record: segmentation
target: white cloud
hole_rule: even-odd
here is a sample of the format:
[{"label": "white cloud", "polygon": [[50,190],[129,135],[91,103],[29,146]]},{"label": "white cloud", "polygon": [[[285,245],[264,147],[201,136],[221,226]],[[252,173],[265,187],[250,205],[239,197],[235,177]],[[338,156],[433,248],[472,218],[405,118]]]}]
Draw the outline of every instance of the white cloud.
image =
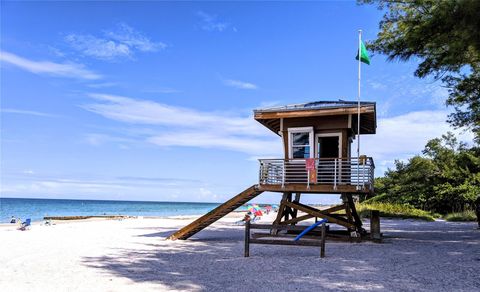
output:
[{"label": "white cloud", "polygon": [[60,117],[57,115],[47,113],[29,110],[22,110],[18,109],[4,108],[6,109],[1,109],[1,112],[6,113],[14,114],[29,115],[44,117]]},{"label": "white cloud", "polygon": [[[206,31],[215,31],[222,32],[226,30],[229,26],[231,24],[224,22],[222,22],[218,20],[216,15],[212,15],[202,11],[197,11],[197,16],[201,19],[202,23],[201,24],[201,28]],[[234,32],[238,29],[234,28]]]},{"label": "white cloud", "polygon": [[181,146],[205,148],[212,148],[232,150],[247,153],[251,155],[268,154],[274,152],[278,153],[277,156],[281,154],[280,149],[281,143],[280,139],[266,139],[245,135],[239,135],[222,133],[216,132],[216,129],[203,130],[199,129],[194,132],[185,132],[173,131],[164,133],[150,137],[148,141],[159,146]]},{"label": "white cloud", "polygon": [[4,179],[0,193],[10,197],[35,197],[58,198],[74,198],[81,199],[88,198],[117,199],[156,200],[171,200],[180,199],[183,201],[195,200],[199,197],[192,197],[191,194],[200,193],[203,201],[213,201],[216,197],[208,189],[211,185],[199,180],[178,178],[160,177],[137,177],[133,176],[115,177],[110,177],[95,175],[81,176],[83,175],[67,175],[63,174],[53,175],[38,174],[32,171],[28,170],[18,173],[5,173],[3,177]]},{"label": "white cloud", "polygon": [[102,94],[89,94],[99,102],[86,105],[83,108],[114,120],[135,124],[139,124],[169,126],[175,126],[195,129],[203,127],[207,129],[213,128],[221,132],[252,135],[264,135],[267,130],[251,117],[241,117],[233,115],[229,112],[205,112],[187,108],[173,106],[152,101],[114,95]]},{"label": "white cloud", "polygon": [[[85,142],[90,145],[93,146],[98,146],[103,145],[107,143],[127,143],[129,144],[137,142],[133,139],[129,139],[120,137],[116,137],[109,135],[93,133],[90,133],[85,135]],[[121,149],[129,149],[128,146],[122,144],[118,144]]]},{"label": "white cloud", "polygon": [[16,66],[20,68],[36,74],[42,74],[54,76],[81,79],[94,80],[102,78],[102,76],[84,68],[84,66],[79,64],[71,63],[56,63],[48,61],[33,61],[5,51],[0,51],[0,61]]},{"label": "white cloud", "polygon": [[121,43],[117,43],[114,41],[95,37],[91,35],[84,35],[70,34],[65,37],[65,41],[74,49],[80,52],[84,55],[95,57],[101,59],[112,59],[118,57],[130,57],[131,54],[130,47],[126,45]]},{"label": "white cloud", "polygon": [[259,88],[258,87],[258,86],[252,83],[242,81],[238,80],[226,79],[228,80],[224,80],[224,83],[225,85],[241,89],[247,89],[251,90]]},{"label": "white cloud", "polygon": [[116,86],[119,84],[112,82],[104,82],[102,83],[96,83],[88,84],[87,86],[91,88],[103,88]]},{"label": "white cloud", "polygon": [[381,76],[381,79],[367,79],[365,89],[364,96],[389,96],[378,103],[378,112],[380,116],[384,116],[388,114],[390,110],[399,106],[404,106],[407,104],[419,109],[433,108],[439,110],[445,109],[445,102],[449,95],[448,88],[444,87],[441,82],[430,79],[421,79],[415,78],[411,73],[400,75],[393,75],[385,74]]},{"label": "white cloud", "polygon": [[281,155],[281,144],[279,139],[256,121],[250,116],[240,116],[230,113],[204,112],[186,108],[172,106],[151,101],[134,99],[126,97],[102,94],[91,94],[90,96],[98,100],[98,102],[82,106],[86,109],[110,119],[130,124],[150,126],[150,132],[143,129],[135,134],[145,136],[145,140],[156,145],[166,147],[177,146],[225,149],[247,153],[251,155]]},{"label": "white cloud", "polygon": [[113,40],[126,45],[131,48],[134,48],[142,52],[154,52],[158,51],[167,47],[167,45],[161,42],[154,42],[152,41],[142,33],[136,30],[124,23],[119,23],[116,31],[106,31],[105,35]]},{"label": "white cloud", "polygon": [[99,37],[88,34],[86,35],[70,33],[64,38],[66,43],[70,45],[74,49],[78,51],[83,55],[105,60],[112,60],[118,58],[132,57],[136,51],[145,52],[155,52],[165,48],[167,44],[152,41],[142,33],[135,30],[126,24],[120,23],[115,31],[104,31],[104,37]]},{"label": "white cloud", "polygon": [[[369,156],[373,157],[377,166],[377,175],[382,175],[387,168],[392,166],[395,159],[405,160],[417,154],[420,154],[428,140],[439,137],[449,131],[453,131],[446,121],[448,113],[447,111],[438,110],[436,111],[420,111],[412,112],[402,115],[378,119],[377,135],[363,135],[361,138],[361,152]],[[471,133],[459,133],[462,140],[471,141],[473,137]]]},{"label": "white cloud", "polygon": [[379,82],[373,81],[369,81],[369,86],[370,86],[374,89],[382,89],[382,90],[387,88],[387,86]]},{"label": "white cloud", "polygon": [[149,89],[143,90],[143,92],[148,93],[153,93],[170,94],[182,92],[179,90],[174,88],[168,87],[158,87],[160,88]]}]

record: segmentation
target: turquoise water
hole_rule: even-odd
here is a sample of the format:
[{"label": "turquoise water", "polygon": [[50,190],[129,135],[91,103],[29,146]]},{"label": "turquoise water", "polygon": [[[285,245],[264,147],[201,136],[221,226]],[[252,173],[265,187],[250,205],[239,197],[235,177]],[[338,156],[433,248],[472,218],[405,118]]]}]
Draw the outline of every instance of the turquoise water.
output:
[{"label": "turquoise water", "polygon": [[31,218],[33,222],[43,220],[43,216],[77,216],[100,215],[121,215],[144,216],[163,216],[186,215],[201,215],[211,210],[219,205],[218,203],[198,203],[176,202],[153,202],[131,201],[88,200],[39,199],[0,198],[0,223],[6,223],[10,221],[11,215],[22,219]]}]

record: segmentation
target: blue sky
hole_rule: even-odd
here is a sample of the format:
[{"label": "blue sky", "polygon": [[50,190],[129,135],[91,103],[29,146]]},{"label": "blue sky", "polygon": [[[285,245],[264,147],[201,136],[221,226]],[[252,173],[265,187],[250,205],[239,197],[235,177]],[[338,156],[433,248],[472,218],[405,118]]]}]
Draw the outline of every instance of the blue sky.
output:
[{"label": "blue sky", "polygon": [[[193,2],[115,2],[1,2],[1,195],[7,197],[73,198],[172,201],[223,201],[258,181],[258,157],[282,157],[280,138],[252,120],[252,110],[259,107],[319,100],[356,99],[357,83],[357,64],[354,58],[357,45],[357,30],[363,29],[365,41],[375,37],[382,12],[371,6],[358,6],[353,2]],[[413,78],[416,63],[387,62],[383,56],[375,55],[370,66],[363,66],[362,100],[377,101],[378,117],[377,135],[362,138],[362,152],[375,159],[379,176],[397,159],[406,159],[421,151],[426,141],[450,130],[445,120],[449,110],[442,104],[448,92],[437,82]],[[278,195],[265,194],[256,201],[277,201]],[[322,197],[320,203],[332,198]]]}]

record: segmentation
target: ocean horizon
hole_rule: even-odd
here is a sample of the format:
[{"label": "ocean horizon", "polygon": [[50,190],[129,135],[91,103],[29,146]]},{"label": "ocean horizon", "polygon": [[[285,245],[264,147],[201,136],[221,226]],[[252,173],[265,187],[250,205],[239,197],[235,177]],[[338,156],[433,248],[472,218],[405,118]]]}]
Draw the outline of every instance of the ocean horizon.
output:
[{"label": "ocean horizon", "polygon": [[14,216],[23,220],[29,218],[33,221],[41,221],[46,216],[86,216],[109,215],[148,216],[166,216],[189,215],[203,215],[221,204],[222,203],[188,202],[145,201],[106,200],[78,199],[55,199],[33,198],[0,198],[0,223],[6,223],[10,222],[11,217]]}]

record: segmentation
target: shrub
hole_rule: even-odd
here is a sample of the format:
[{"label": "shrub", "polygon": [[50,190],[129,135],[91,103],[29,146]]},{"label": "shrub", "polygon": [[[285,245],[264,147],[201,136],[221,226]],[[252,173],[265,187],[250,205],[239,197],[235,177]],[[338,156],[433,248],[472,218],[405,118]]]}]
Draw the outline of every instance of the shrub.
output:
[{"label": "shrub", "polygon": [[369,217],[370,210],[376,210],[380,211],[380,216],[385,217],[390,217],[407,219],[407,218],[423,220],[428,221],[435,221],[434,214],[423,210],[417,209],[408,205],[403,204],[385,203],[381,203],[374,202],[370,203],[361,203],[356,205],[357,211],[361,217]]},{"label": "shrub", "polygon": [[444,216],[444,219],[448,221],[476,221],[477,219],[475,212],[471,210],[465,210],[467,211],[460,212],[450,213]]}]

